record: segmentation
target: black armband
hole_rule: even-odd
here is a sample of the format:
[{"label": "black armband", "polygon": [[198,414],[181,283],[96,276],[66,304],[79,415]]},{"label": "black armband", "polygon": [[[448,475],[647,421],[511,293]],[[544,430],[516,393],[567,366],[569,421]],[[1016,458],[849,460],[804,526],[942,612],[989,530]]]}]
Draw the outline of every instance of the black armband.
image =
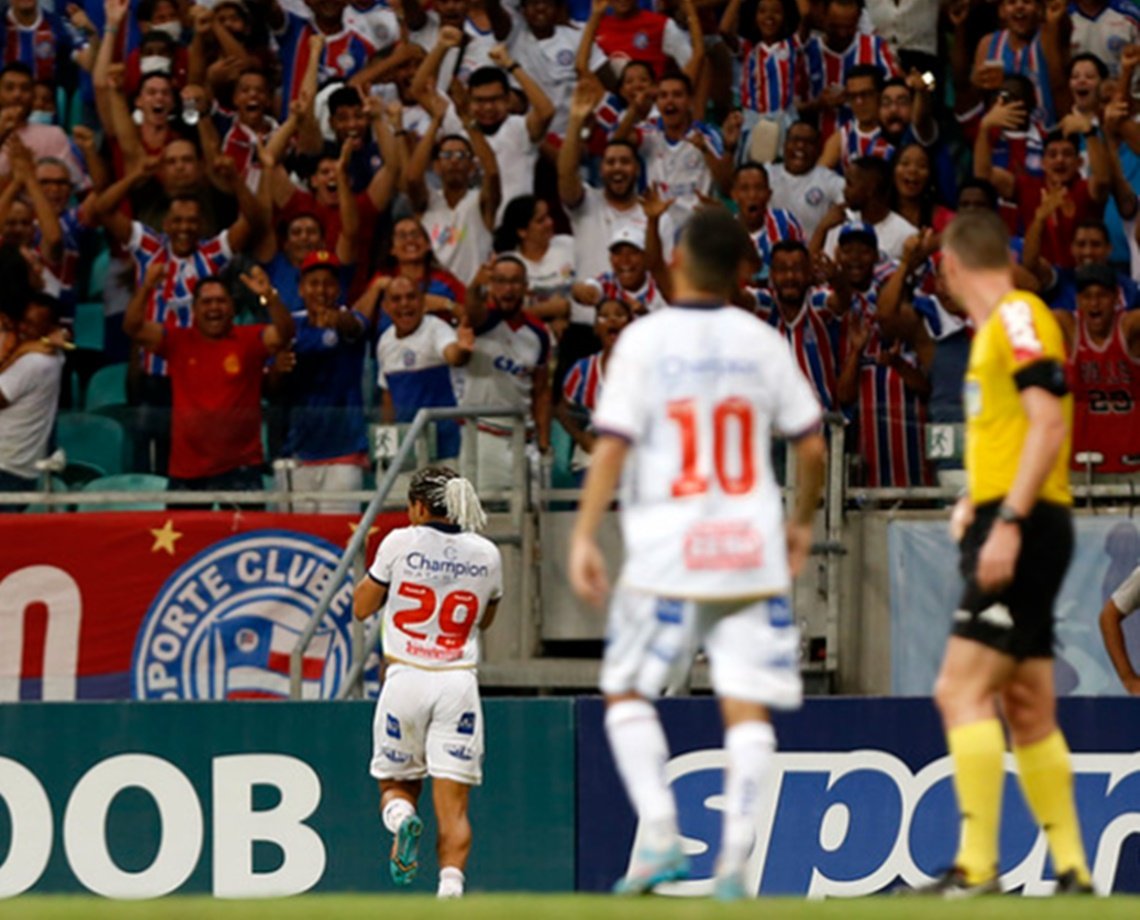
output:
[{"label": "black armband", "polygon": [[1018,371],[1013,377],[1018,390],[1022,391],[1034,387],[1038,387],[1058,397],[1064,397],[1069,391],[1063,365],[1055,359],[1043,359],[1034,362]]}]

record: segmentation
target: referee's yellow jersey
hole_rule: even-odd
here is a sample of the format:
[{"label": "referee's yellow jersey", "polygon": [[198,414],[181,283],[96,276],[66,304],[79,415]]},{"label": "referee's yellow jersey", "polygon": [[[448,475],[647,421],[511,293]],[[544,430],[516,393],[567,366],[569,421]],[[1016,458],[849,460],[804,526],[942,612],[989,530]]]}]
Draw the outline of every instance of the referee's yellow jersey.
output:
[{"label": "referee's yellow jersey", "polygon": [[1067,389],[1065,377],[1065,347],[1061,329],[1045,304],[1031,293],[1016,289],[1005,296],[973,338],[965,382],[966,444],[966,466],[969,494],[975,505],[1000,499],[1009,492],[1017,472],[1029,422],[1020,400],[1020,391],[1035,385],[1061,397],[1067,432],[1061,449],[1038,497],[1057,504],[1072,505],[1068,471],[1071,446],[1073,400]]}]

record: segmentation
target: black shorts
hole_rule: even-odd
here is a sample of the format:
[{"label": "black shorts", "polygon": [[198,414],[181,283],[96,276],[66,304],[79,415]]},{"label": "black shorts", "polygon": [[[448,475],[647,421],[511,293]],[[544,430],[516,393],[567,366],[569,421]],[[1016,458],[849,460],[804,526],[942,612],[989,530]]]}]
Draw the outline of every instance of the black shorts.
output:
[{"label": "black shorts", "polygon": [[1022,526],[1022,543],[1012,582],[1001,593],[984,593],[975,582],[978,556],[996,518],[1000,501],[977,506],[974,522],[962,538],[960,570],[966,584],[951,630],[952,634],[979,642],[1017,660],[1053,657],[1054,631],[1053,608],[1073,552],[1073,526],[1068,507],[1042,501],[1036,504]]}]

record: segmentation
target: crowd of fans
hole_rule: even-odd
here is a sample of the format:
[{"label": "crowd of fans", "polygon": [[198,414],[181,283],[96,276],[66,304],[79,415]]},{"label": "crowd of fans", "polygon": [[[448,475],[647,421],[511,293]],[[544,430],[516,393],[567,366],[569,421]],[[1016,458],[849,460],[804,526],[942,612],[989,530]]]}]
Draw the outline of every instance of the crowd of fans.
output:
[{"label": "crowd of fans", "polygon": [[[957,210],[993,208],[1008,221],[1019,285],[1036,292],[1063,317],[1077,406],[1075,468],[1111,476],[1140,471],[1140,330],[1136,184],[1140,169],[1140,11],[1128,0],[491,0],[83,0],[8,0],[0,37],[0,489],[36,488],[36,464],[52,447],[53,406],[71,399],[68,329],[79,305],[100,298],[107,321],[100,363],[128,362],[135,468],[160,473],[179,489],[258,488],[267,459],[291,458],[295,489],[358,489],[369,466],[368,423],[409,421],[421,406],[508,404],[526,410],[531,449],[549,452],[553,419],[571,436],[574,472],[585,469],[593,442],[589,423],[612,347],[626,324],[670,302],[668,260],[679,229],[696,208],[730,207],[755,240],[755,261],[742,272],[739,303],[782,332],[825,407],[846,415],[852,481],[869,486],[913,487],[935,481],[926,441],[931,426],[960,424],[971,326],[938,282],[939,234]],[[493,418],[469,427],[488,484],[509,478],[511,421]],[[460,427],[441,422],[433,440],[439,459],[458,454]]]}]

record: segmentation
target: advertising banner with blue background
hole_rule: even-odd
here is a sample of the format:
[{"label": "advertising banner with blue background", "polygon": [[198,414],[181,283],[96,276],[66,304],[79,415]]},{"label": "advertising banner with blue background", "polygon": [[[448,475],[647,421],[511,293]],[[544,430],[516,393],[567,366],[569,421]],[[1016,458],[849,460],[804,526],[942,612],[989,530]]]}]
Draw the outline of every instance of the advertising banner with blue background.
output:
[{"label": "advertising banner with blue background", "polygon": [[[808,701],[799,712],[776,717],[779,746],[774,771],[764,789],[764,806],[746,882],[762,895],[855,896],[880,892],[899,884],[921,884],[952,864],[958,833],[950,764],[935,709],[929,699],[824,699]],[[1076,794],[1086,848],[1099,890],[1140,892],[1140,700],[1063,699],[1059,714],[1074,754]],[[671,895],[708,895],[721,833],[724,757],[720,719],[712,699],[664,700],[659,706],[673,757],[665,769],[678,802],[680,827],[694,872],[691,880],[666,887]],[[605,891],[625,872],[637,825],[617,778],[605,739],[601,700],[581,700],[578,706],[578,811],[577,888]],[[1053,888],[1044,839],[1036,830],[1018,789],[1013,758],[1008,756],[1001,837],[1003,884],[1026,894],[1046,894]]]},{"label": "advertising banner with blue background", "polygon": [[[899,695],[930,695],[941,660],[954,611],[961,595],[962,581],[955,567],[946,563],[959,557],[944,521],[891,521],[888,530],[891,618],[892,693]],[[1107,515],[1095,517],[1077,516],[1075,551],[1056,606],[1056,682],[1058,695],[1124,695],[1124,691],[1104,650],[1097,620],[1106,600],[1140,561],[1140,524],[1125,516]],[[1133,661],[1140,663],[1140,615],[1124,621],[1125,638]]]}]

